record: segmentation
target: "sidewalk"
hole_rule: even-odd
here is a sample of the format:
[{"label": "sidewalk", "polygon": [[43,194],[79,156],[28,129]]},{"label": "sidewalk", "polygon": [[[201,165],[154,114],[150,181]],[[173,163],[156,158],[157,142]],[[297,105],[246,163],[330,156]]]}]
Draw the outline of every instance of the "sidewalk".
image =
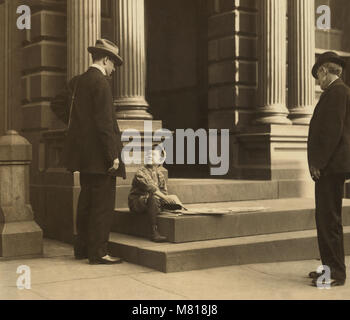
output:
[{"label": "sidewalk", "polygon": [[[143,267],[124,262],[120,265],[108,266],[104,265],[92,266],[85,261],[77,261],[73,259],[73,251],[71,246],[46,239],[44,243],[44,257],[37,259],[0,261],[0,299],[36,299],[105,299],[147,300],[220,299],[224,300],[237,299],[350,299],[350,279],[344,287],[339,287],[328,290],[321,290],[310,286],[310,281],[306,276],[308,272],[317,268],[320,262],[315,260],[311,261],[288,262],[224,267],[203,270],[165,274]],[[31,270],[31,290],[19,290],[16,285],[17,279],[20,275],[15,272],[20,265],[28,265]],[[350,257],[347,257],[347,266],[350,267]]]}]

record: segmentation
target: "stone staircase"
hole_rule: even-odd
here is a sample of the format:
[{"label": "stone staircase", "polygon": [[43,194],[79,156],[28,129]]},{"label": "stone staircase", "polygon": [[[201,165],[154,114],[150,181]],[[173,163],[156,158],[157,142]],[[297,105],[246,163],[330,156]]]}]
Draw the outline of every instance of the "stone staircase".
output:
[{"label": "stone staircase", "polygon": [[[162,244],[154,243],[147,239],[147,217],[129,212],[126,208],[116,211],[110,241],[110,249],[113,254],[122,257],[129,262],[145,266],[164,272],[175,272],[231,265],[312,259],[319,257],[315,227],[313,191],[310,183],[299,181],[253,181],[207,180],[196,181],[169,179],[169,192],[178,194],[190,210],[200,212],[202,207],[220,210],[234,207],[237,212],[223,215],[185,215],[163,214],[158,218],[160,232],[168,237],[169,242]],[[343,200],[343,217],[346,253],[350,255],[350,200]]]}]

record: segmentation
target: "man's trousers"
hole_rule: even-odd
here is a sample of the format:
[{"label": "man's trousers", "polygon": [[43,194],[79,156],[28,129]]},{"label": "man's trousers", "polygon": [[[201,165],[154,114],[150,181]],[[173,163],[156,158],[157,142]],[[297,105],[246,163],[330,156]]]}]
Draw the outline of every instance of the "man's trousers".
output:
[{"label": "man's trousers", "polygon": [[346,273],[343,236],[342,215],[342,201],[344,193],[345,174],[332,174],[324,175],[322,174],[320,178],[316,183],[315,188],[316,212],[316,222],[319,248],[322,264],[328,266],[331,271],[331,278],[337,280],[346,280]]},{"label": "man's trousers", "polygon": [[115,202],[116,183],[116,179],[107,175],[97,174],[87,174],[81,173],[80,178],[81,190],[78,203],[77,218],[77,231],[78,233],[75,245],[75,255],[87,255],[90,260],[103,257],[107,254],[107,249]]}]

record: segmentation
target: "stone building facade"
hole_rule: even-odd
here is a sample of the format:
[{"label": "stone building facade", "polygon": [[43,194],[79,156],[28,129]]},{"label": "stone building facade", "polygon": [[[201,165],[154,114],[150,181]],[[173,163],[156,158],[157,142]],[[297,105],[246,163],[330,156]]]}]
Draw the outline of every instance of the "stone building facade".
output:
[{"label": "stone building facade", "polygon": [[[116,40],[126,64],[116,73],[113,89],[115,109],[121,129],[133,128],[142,130],[144,120],[153,120],[153,130],[163,127],[172,130],[180,128],[230,129],[230,171],[223,179],[278,180],[286,182],[288,192],[292,193],[304,186],[306,190],[310,184],[306,162],[306,145],[309,120],[320,91],[311,75],[311,69],[317,55],[327,50],[335,50],[347,60],[350,56],[350,43],[346,36],[350,26],[347,17],[350,13],[349,0],[105,0],[1,0],[0,5],[0,57],[0,136],[10,129],[18,131],[32,144],[33,152],[30,180],[30,194],[36,220],[46,235],[60,240],[71,241],[74,225],[73,218],[79,192],[78,174],[71,175],[57,165],[65,133],[64,125],[57,120],[50,109],[50,101],[71,77],[84,72],[91,62],[86,48],[101,37]],[[167,165],[169,177],[194,178],[209,178],[208,166],[200,165],[193,166]],[[332,13],[332,30],[317,30],[315,22],[317,17],[316,8],[323,4],[329,5]],[[17,15],[16,8],[22,4],[30,5],[32,15],[32,30],[17,30],[16,25]],[[117,181],[116,208],[126,207],[126,198],[135,166],[128,166],[128,179]],[[345,80],[350,80],[350,74],[344,74]]]}]

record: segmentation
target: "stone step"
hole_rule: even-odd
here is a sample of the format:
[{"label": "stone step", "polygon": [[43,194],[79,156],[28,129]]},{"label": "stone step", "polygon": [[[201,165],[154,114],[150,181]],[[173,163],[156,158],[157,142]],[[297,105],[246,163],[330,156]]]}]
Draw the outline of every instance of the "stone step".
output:
[{"label": "stone step", "polygon": [[[114,233],[110,235],[109,249],[113,255],[121,257],[128,262],[144,266],[163,272],[176,272],[203,269],[223,266],[290,261],[307,260],[315,259],[319,258],[316,230],[310,230],[308,231],[302,231],[234,238],[177,244],[166,243],[162,244],[157,244],[147,240],[131,236]],[[350,227],[345,227],[344,231],[345,251],[348,256],[350,253]]]},{"label": "stone step", "polygon": [[[197,241],[229,238],[297,231],[310,230],[315,228],[314,205],[314,199],[294,198],[296,199],[281,199],[269,200],[214,203],[205,204],[206,207],[216,209],[238,208],[242,211],[225,215],[218,215],[178,216],[171,214],[163,214],[158,217],[158,226],[161,233],[166,236],[169,242],[178,243]],[[115,232],[132,235],[140,237],[148,237],[149,230],[147,216],[131,213],[128,211],[118,211],[114,216],[114,220],[112,230]],[[350,227],[350,200],[344,199],[343,204],[343,224]],[[186,206],[190,209],[200,211],[204,204],[193,204]],[[245,211],[262,206],[263,210],[253,212]]]},{"label": "stone step", "polygon": [[[264,181],[230,180],[220,179],[168,179],[168,188],[169,194],[176,194],[184,204],[219,202],[245,201],[252,200],[274,199],[289,198],[300,198],[313,197],[314,193],[313,189],[314,185],[312,181],[296,180]],[[126,208],[128,205],[127,200],[130,189],[130,185],[125,185],[122,179],[119,179],[117,183],[116,204],[116,209]]]}]

